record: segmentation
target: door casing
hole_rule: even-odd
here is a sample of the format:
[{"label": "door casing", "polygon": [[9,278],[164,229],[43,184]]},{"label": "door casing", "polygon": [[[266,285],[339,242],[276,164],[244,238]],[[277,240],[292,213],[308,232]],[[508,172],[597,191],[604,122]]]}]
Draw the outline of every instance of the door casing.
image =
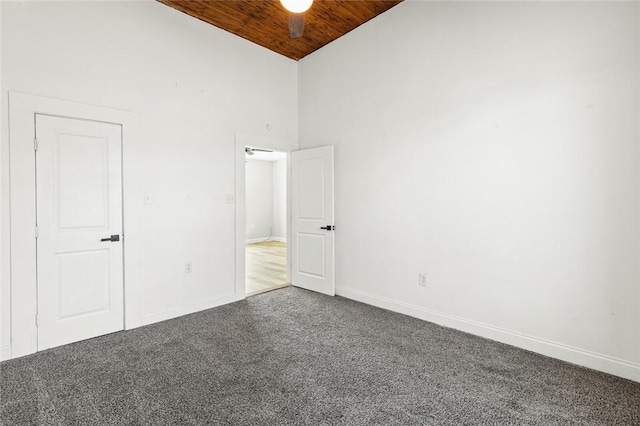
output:
[{"label": "door casing", "polygon": [[[138,115],[131,112],[9,91],[10,194],[11,230],[10,246],[11,250],[10,270],[11,308],[11,349],[8,358],[15,358],[37,352],[37,329],[35,321],[37,310],[36,253],[35,226],[36,222],[35,166],[34,144],[35,136],[35,113],[66,118],[76,118],[118,124],[122,126],[123,162],[123,183],[130,180],[131,168],[126,166],[135,154],[134,149],[138,126]],[[139,231],[136,227],[138,214],[133,191],[127,191],[126,185],[123,194],[124,231],[129,238],[124,258],[125,329],[132,329],[143,324],[141,305],[140,267],[140,248],[135,237]]]},{"label": "door casing", "polygon": [[[245,185],[246,174],[245,153],[245,146],[253,147],[287,153],[287,187],[286,191],[287,205],[286,209],[287,227],[287,239],[291,234],[291,212],[290,153],[298,149],[298,143],[281,139],[236,132],[235,137],[235,249],[236,253],[235,272],[235,291],[236,299],[240,300],[246,297],[245,283],[246,279],[246,268],[245,264],[246,258],[245,250],[246,210]],[[287,281],[290,282],[291,276],[291,252],[287,249]]]}]

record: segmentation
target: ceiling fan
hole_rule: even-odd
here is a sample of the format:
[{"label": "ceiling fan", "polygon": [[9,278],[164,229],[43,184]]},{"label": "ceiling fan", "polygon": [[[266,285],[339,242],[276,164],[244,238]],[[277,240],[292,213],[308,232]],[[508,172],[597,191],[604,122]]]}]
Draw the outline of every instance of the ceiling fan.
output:
[{"label": "ceiling fan", "polygon": [[285,9],[289,12],[288,17],[288,23],[290,38],[298,38],[302,36],[304,31],[304,13],[309,9],[313,2],[313,0],[280,0],[280,2]]},{"label": "ceiling fan", "polygon": [[255,152],[274,152],[270,150],[269,150],[254,148],[249,147],[245,147],[245,153],[250,156],[255,155]]}]

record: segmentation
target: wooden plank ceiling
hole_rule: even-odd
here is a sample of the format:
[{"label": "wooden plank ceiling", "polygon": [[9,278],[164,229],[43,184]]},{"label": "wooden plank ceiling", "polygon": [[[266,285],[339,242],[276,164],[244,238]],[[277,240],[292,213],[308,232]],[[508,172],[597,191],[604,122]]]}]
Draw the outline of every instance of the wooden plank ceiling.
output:
[{"label": "wooden plank ceiling", "polygon": [[293,59],[298,60],[320,48],[401,2],[403,0],[315,0],[310,8],[305,14],[305,27],[303,36],[295,39],[289,38],[288,21],[288,13],[277,0],[157,0],[175,9]]}]

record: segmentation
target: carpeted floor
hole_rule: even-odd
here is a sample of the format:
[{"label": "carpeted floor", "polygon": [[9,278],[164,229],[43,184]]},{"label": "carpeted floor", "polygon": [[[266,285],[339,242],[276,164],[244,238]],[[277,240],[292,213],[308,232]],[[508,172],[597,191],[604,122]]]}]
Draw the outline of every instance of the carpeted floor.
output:
[{"label": "carpeted floor", "polygon": [[1,363],[0,423],[4,425],[102,425],[119,424],[152,425],[333,425],[428,425],[525,424],[640,425],[640,384],[564,363],[529,352],[338,297],[333,298],[290,287],[225,306],[130,331],[117,333]]}]

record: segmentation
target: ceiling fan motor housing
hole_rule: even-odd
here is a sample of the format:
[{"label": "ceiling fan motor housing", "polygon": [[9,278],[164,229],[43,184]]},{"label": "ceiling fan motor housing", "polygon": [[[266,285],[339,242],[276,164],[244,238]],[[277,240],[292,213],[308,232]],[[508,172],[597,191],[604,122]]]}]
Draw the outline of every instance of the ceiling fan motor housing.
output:
[{"label": "ceiling fan motor housing", "polygon": [[302,36],[304,31],[304,23],[305,25],[304,17],[304,13],[289,13],[288,17],[289,33],[291,38],[298,38]]}]

